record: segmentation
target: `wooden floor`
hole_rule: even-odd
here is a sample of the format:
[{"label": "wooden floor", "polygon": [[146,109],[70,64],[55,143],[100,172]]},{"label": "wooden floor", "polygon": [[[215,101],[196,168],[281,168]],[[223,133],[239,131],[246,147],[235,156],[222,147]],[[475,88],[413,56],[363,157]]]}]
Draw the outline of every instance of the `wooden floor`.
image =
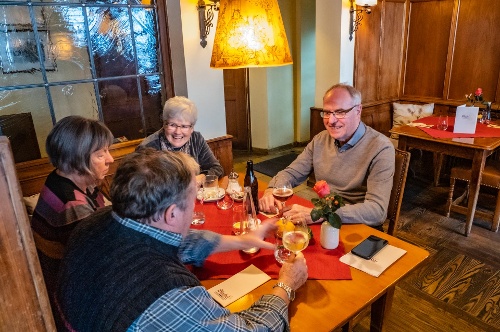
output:
[{"label": "wooden floor", "polygon": [[[421,267],[399,283],[396,289],[391,311],[387,317],[385,328],[386,332],[413,331],[500,331],[500,233],[489,232],[489,223],[477,219],[468,238],[463,235],[465,217],[454,213],[449,219],[444,216],[444,209],[448,193],[447,180],[443,179],[441,187],[434,187],[429,180],[409,176],[404,195],[401,216],[404,226],[396,236],[428,250],[431,254],[429,258]],[[235,152],[235,171],[244,171],[246,159],[253,159],[254,163],[290,152],[289,149],[264,156]],[[302,185],[295,189],[297,195],[309,199],[316,196],[308,186]],[[369,331],[369,318],[365,317],[354,327],[353,332]],[[494,204],[494,199],[487,195],[481,195],[478,202],[486,207],[488,203]],[[270,179],[266,176],[257,172],[257,177],[265,181]],[[301,149],[293,149],[299,153]]]}]

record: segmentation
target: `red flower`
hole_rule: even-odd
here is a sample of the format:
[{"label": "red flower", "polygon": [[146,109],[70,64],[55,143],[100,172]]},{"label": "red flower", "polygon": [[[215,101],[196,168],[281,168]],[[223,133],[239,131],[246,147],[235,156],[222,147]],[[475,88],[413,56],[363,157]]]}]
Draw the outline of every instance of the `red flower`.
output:
[{"label": "red flower", "polygon": [[477,88],[475,92],[475,96],[478,97],[482,95],[482,88]]},{"label": "red flower", "polygon": [[313,190],[317,193],[320,198],[322,198],[329,194],[330,194],[330,189],[326,181],[322,180],[318,181],[317,181],[313,188]]}]

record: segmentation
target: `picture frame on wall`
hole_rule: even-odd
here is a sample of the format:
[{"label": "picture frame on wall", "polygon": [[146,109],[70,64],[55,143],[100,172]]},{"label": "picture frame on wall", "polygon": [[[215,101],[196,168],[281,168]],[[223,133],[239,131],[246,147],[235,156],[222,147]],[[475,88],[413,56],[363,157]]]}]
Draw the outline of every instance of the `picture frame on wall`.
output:
[{"label": "picture frame on wall", "polygon": [[27,72],[31,73],[37,71],[41,71],[41,63],[44,66],[46,71],[55,71],[57,67],[55,59],[55,55],[52,51],[52,46],[49,31],[45,30],[38,30],[41,54],[41,62],[40,59],[35,34],[33,30],[21,29],[14,29],[9,29],[5,32],[0,32],[0,46],[0,65],[3,74],[7,74],[23,72]]}]

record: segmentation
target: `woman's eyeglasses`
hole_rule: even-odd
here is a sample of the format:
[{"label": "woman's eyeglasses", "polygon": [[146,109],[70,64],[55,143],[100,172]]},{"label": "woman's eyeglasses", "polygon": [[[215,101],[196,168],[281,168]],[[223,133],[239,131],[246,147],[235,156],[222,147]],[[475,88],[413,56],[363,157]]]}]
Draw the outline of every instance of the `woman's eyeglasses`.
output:
[{"label": "woman's eyeglasses", "polygon": [[323,118],[330,118],[331,115],[333,115],[338,119],[344,119],[350,111],[351,111],[356,107],[360,105],[358,104],[356,105],[354,105],[351,109],[345,110],[341,109],[334,111],[332,111],[324,110],[320,112],[320,116]]},{"label": "woman's eyeglasses", "polygon": [[166,125],[168,129],[172,130],[173,131],[177,130],[179,128],[182,130],[180,131],[186,132],[193,128],[193,125],[178,125],[174,123],[167,123]]}]

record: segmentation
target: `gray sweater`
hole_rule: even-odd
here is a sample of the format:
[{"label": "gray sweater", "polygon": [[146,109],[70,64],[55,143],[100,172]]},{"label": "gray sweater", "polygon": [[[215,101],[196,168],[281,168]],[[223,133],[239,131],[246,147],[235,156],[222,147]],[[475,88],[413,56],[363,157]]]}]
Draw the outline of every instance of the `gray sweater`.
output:
[{"label": "gray sweater", "polygon": [[314,170],[316,181],[324,180],[329,184],[331,192],[335,192],[341,195],[347,205],[337,210],[337,214],[341,217],[343,223],[362,223],[373,226],[381,225],[385,221],[392,187],[395,164],[395,153],[393,145],[387,137],[367,126],[365,134],[353,147],[340,153],[335,145],[335,141],[326,130],[316,135],[299,156],[287,168],[280,172],[270,182],[271,187],[277,176],[284,176],[291,182],[294,187],[305,181],[310,174]]}]

